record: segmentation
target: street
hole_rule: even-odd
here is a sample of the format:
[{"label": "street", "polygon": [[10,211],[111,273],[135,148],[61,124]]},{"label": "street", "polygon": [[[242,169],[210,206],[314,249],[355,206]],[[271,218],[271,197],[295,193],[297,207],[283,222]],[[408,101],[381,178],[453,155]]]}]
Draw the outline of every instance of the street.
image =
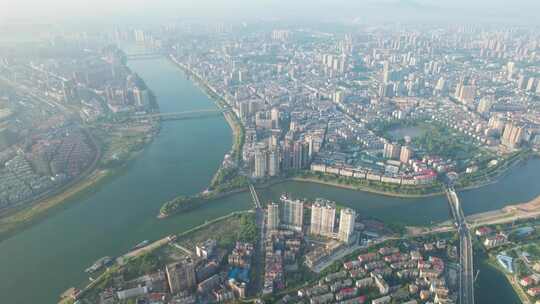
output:
[{"label": "street", "polygon": [[458,196],[453,188],[447,188],[447,195],[458,230],[460,242],[460,262],[459,289],[459,304],[474,304],[474,293],[473,256],[472,241],[469,229],[467,225],[466,219],[463,213]]}]

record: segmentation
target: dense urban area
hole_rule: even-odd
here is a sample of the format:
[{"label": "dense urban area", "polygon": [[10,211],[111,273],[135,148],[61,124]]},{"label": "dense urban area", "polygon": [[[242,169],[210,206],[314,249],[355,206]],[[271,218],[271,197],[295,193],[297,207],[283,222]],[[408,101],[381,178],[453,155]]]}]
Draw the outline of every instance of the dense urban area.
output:
[{"label": "dense urban area", "polygon": [[[215,218],[187,231],[172,231],[158,240],[144,240],[120,256],[99,258],[85,270],[90,280],[66,290],[60,297],[61,303],[139,304],[190,303],[406,303],[474,303],[475,266],[479,258],[504,275],[522,303],[540,303],[540,266],[539,199],[479,215],[464,216],[457,191],[487,186],[539,154],[540,142],[540,36],[535,29],[464,26],[353,26],[324,30],[314,27],[284,27],[263,23],[249,30],[247,25],[179,23],[150,28],[119,28],[95,35],[82,32],[55,36],[27,47],[16,46],[0,49],[0,238],[10,235],[76,194],[87,191],[123,169],[160,133],[161,122],[172,120],[193,120],[222,115],[232,130],[232,144],[205,190],[192,195],[180,195],[163,203],[157,218],[170,220],[235,193],[248,193],[254,208]],[[417,198],[440,195],[448,199],[450,221],[417,228],[383,221],[326,198],[308,199],[284,192],[278,200],[261,201],[257,191],[267,186],[293,180],[404,198]],[[216,103],[214,108],[173,113],[161,112],[151,87],[127,65],[129,61],[167,59]]]},{"label": "dense urban area", "polygon": [[[150,33],[140,32],[135,39],[149,40],[174,61],[189,72],[236,114],[244,129],[240,163],[232,161],[223,164],[228,168],[255,179],[264,179],[284,174],[392,193],[423,194],[441,191],[438,176],[453,172],[459,187],[473,186],[490,181],[506,168],[538,146],[538,90],[537,43],[533,33],[523,30],[500,33],[471,28],[429,29],[413,29],[397,32],[384,28],[376,28],[353,34],[332,34],[306,30],[280,30],[242,35],[227,34],[226,26],[212,39],[177,42],[173,39],[158,39]],[[169,36],[165,33],[156,37]]]}]

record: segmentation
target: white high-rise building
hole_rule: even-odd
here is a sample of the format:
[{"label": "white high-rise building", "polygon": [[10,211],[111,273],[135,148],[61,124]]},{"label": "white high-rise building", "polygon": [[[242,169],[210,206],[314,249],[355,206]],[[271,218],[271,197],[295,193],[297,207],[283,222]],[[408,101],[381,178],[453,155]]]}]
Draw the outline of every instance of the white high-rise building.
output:
[{"label": "white high-rise building", "polygon": [[511,80],[514,74],[515,70],[515,63],[511,61],[507,63],[507,79],[510,80]]},{"label": "white high-rise building", "polygon": [[383,157],[390,159],[398,159],[400,156],[401,151],[401,147],[399,144],[395,143],[391,143],[387,142],[386,144],[385,142],[384,148]]},{"label": "white high-rise building", "polygon": [[270,112],[270,116],[272,123],[272,128],[279,128],[279,124],[280,114],[279,109],[275,108],[272,108]]},{"label": "white high-rise building", "polygon": [[280,169],[280,167],[279,154],[277,149],[273,149],[269,152],[268,157],[268,175],[273,177],[279,175]]},{"label": "white high-rise building", "polygon": [[299,200],[295,200],[291,199],[284,195],[281,197],[282,205],[282,225],[286,228],[301,231],[303,226],[303,202]]},{"label": "white high-rise building", "polygon": [[266,176],[267,172],[268,154],[266,150],[267,149],[260,149],[255,152],[254,167],[254,172],[253,177],[257,178],[261,178]]},{"label": "white high-rise building", "polygon": [[328,204],[322,208],[321,227],[321,235],[329,237],[333,237],[334,235],[335,216],[336,216],[335,212],[336,212],[335,206],[331,205]]},{"label": "white high-rise building", "polygon": [[272,203],[268,205],[267,210],[267,229],[270,230],[277,230],[279,227],[280,222],[279,213],[279,205],[275,203]]},{"label": "white high-rise building", "polygon": [[340,215],[340,220],[338,234],[338,239],[343,242],[349,243],[354,232],[355,221],[356,215],[355,211],[352,209],[346,208],[341,210]]},{"label": "white high-rise building", "polygon": [[336,210],[334,205],[326,201],[317,200],[312,206],[311,211],[311,220],[310,233],[314,235],[319,235],[329,237],[334,237],[335,213]]},{"label": "white high-rise building", "polygon": [[388,61],[384,61],[383,64],[383,82],[384,84],[388,84],[390,80],[390,65]]},{"label": "white high-rise building", "polygon": [[484,114],[489,113],[493,104],[493,99],[489,97],[485,97],[481,99],[477,108],[477,112],[481,113],[479,114]]},{"label": "white high-rise building", "polygon": [[320,235],[321,233],[321,225],[322,211],[322,207],[320,204],[316,203],[312,205],[311,210],[310,234],[316,235]]},{"label": "white high-rise building", "polygon": [[437,91],[441,92],[445,90],[445,83],[446,85],[444,77],[440,77],[437,82],[435,89]]},{"label": "white high-rise building", "polygon": [[501,143],[506,146],[512,148],[518,147],[523,138],[524,132],[524,128],[520,126],[515,125],[512,123],[507,123],[504,129],[501,139]]},{"label": "white high-rise building", "polygon": [[408,163],[412,156],[413,152],[413,150],[408,146],[402,146],[400,152],[400,161],[403,163]]}]

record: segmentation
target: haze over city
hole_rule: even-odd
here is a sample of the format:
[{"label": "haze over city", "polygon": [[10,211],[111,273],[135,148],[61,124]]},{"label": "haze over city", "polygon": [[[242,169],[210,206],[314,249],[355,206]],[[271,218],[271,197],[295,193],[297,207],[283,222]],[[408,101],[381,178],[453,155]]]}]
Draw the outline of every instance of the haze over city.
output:
[{"label": "haze over city", "polygon": [[432,21],[442,17],[444,22],[451,20],[503,22],[515,22],[537,24],[535,14],[540,8],[540,2],[533,0],[517,0],[510,3],[505,0],[475,0],[471,1],[461,0],[450,1],[420,0],[309,0],[286,1],[278,0],[238,0],[222,1],[216,0],[188,1],[160,0],[152,1],[148,0],[84,1],[54,0],[48,1],[28,0],[16,1],[2,0],[2,11],[0,11],[0,23],[17,21],[32,22],[55,22],[65,20],[73,21],[79,18],[122,18],[135,22],[138,17],[140,22],[154,22],[158,18],[182,18],[201,19],[216,18],[229,20],[238,18],[300,19],[353,18],[357,17],[385,21],[414,21],[410,18]]}]

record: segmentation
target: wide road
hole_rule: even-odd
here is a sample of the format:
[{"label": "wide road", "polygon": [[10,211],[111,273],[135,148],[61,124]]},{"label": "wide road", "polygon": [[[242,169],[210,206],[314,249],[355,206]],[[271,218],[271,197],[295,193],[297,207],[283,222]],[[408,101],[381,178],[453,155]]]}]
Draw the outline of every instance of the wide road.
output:
[{"label": "wide road", "polygon": [[447,195],[452,211],[458,231],[460,242],[460,265],[459,288],[459,304],[474,304],[474,287],[473,264],[473,258],[472,241],[469,229],[458,197],[454,189],[451,187],[447,189]]},{"label": "wide road", "polygon": [[252,288],[253,289],[250,293],[250,296],[256,295],[261,291],[263,287],[263,283],[264,265],[265,254],[264,250],[265,248],[264,244],[266,239],[266,222],[264,209],[263,209],[258,195],[252,183],[249,184],[252,201],[254,205],[256,214],[256,224],[258,229],[259,235],[256,246],[256,252],[254,258],[254,263],[259,271],[253,281]]}]

